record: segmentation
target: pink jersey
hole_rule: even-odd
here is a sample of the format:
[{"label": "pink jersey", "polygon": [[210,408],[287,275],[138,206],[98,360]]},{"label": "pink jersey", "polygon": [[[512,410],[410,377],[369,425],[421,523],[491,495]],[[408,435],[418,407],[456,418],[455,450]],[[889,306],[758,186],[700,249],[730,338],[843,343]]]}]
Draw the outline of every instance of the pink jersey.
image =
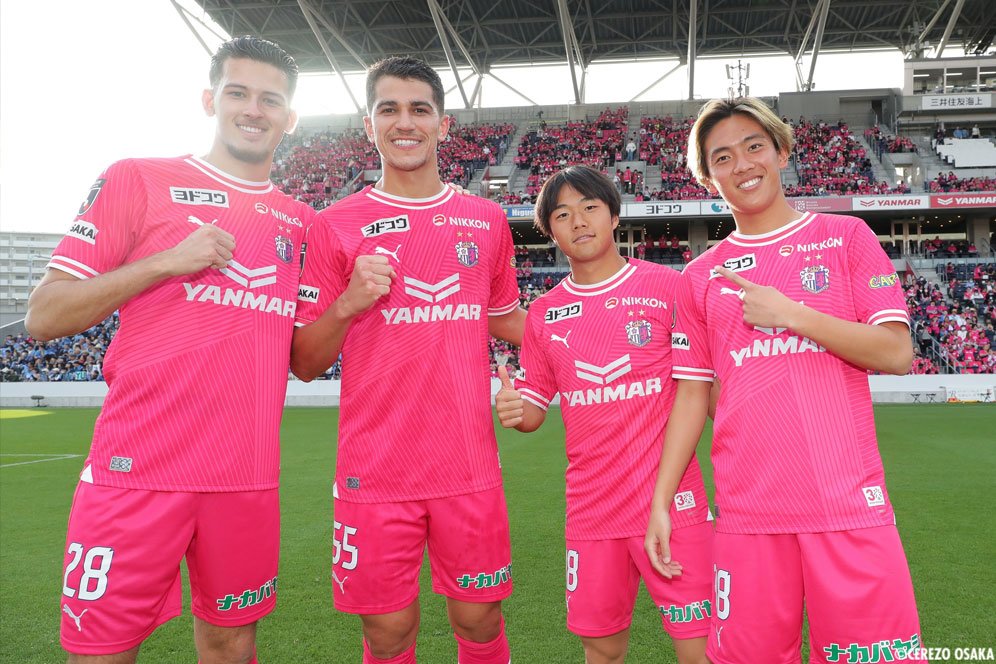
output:
[{"label": "pink jersey", "polygon": [[430,499],[475,492],[501,485],[501,477],[491,409],[488,317],[514,312],[519,303],[511,233],[502,209],[496,203],[478,197],[457,195],[449,186],[428,199],[400,198],[370,187],[341,201],[319,215],[310,233],[299,298],[298,325],[315,321],[346,288],[357,255],[385,255],[398,274],[389,294],[352,322],[344,340],[336,483],[339,499],[354,502],[390,502]]},{"label": "pink jersey", "polygon": [[[515,384],[524,399],[545,410],[558,392],[566,433],[567,539],[584,540],[644,536],[667,423],[677,386],[670,377],[672,309],[680,274],[670,268],[632,259],[619,272],[599,284],[579,285],[569,277],[530,306],[522,350],[522,365],[526,375]],[[670,511],[675,528],[701,523],[708,518],[708,505],[698,461],[693,458],[682,480]]]},{"label": "pink jersey", "polygon": [[126,160],[113,164],[97,179],[71,228],[55,250],[48,266],[86,280],[176,246],[200,224],[213,223],[235,236],[236,250],[227,268],[169,278],[145,290],[120,307],[120,326],[106,355],[104,369],[109,391],[96,424],[88,463],[95,484],[127,488],[181,491],[239,491],[269,489],[279,485],[279,429],[285,393],[300,264],[299,251],[314,210],[277,191],[270,182],[249,182],[232,177],[189,155],[181,158]]},{"label": "pink jersey", "polygon": [[837,318],[871,324],[897,321],[909,324],[903,291],[893,266],[868,226],[859,218],[808,213],[798,220],[765,235],[747,236],[735,232],[691,263],[685,270],[679,291],[677,325],[671,342],[675,350],[673,377],[688,380],[720,379],[722,387],[715,420],[712,453],[716,486],[717,531],[731,533],[790,533],[847,530],[895,523],[877,445],[867,373],[789,329],[755,327],[744,323],[738,287],[711,271],[720,263],[754,283],[773,286],[792,299]]}]

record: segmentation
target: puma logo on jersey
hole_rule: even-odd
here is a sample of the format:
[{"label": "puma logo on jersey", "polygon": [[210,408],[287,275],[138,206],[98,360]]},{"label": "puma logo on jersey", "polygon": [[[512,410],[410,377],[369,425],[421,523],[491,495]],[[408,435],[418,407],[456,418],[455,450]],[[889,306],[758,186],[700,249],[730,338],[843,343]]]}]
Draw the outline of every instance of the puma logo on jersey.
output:
[{"label": "puma logo on jersey", "polygon": [[400,263],[397,253],[399,252],[402,245],[400,243],[397,248],[393,252],[380,246],[375,247],[375,254],[386,255],[393,257],[396,261]]},{"label": "puma logo on jersey", "polygon": [[550,341],[553,342],[555,341],[563,343],[569,350],[568,337],[572,330],[570,330],[562,337],[555,334],[551,334]]},{"label": "puma logo on jersey", "polygon": [[79,615],[75,615],[67,604],[63,604],[63,612],[67,614],[74,622],[77,628],[80,633],[82,630],[81,623],[81,619],[88,609],[84,609]]},{"label": "puma logo on jersey", "polygon": [[340,587],[340,592],[345,593],[344,584],[348,578],[348,576],[344,577],[340,580],[333,569],[332,574],[333,581]]},{"label": "puma logo on jersey", "polygon": [[722,287],[720,293],[722,295],[730,294],[734,295],[743,300],[745,296],[745,291],[742,289],[733,289],[726,287]]},{"label": "puma logo on jersey", "polygon": [[[189,215],[187,219],[188,222],[201,226],[206,224],[201,220],[193,215]],[[215,219],[210,223],[213,225],[217,223],[217,219]]]}]

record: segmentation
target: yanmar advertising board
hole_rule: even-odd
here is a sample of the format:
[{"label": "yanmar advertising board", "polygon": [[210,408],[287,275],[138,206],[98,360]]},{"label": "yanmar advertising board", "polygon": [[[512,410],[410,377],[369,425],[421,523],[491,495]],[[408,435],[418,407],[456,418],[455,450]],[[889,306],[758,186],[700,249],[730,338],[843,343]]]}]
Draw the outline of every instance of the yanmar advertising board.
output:
[{"label": "yanmar advertising board", "polygon": [[885,196],[857,196],[852,199],[854,211],[888,209],[928,209],[930,204],[929,196],[925,195],[887,195]]},{"label": "yanmar advertising board", "polygon": [[935,195],[930,196],[931,206],[935,208],[969,208],[992,207],[996,208],[996,193],[949,193],[951,194]]}]

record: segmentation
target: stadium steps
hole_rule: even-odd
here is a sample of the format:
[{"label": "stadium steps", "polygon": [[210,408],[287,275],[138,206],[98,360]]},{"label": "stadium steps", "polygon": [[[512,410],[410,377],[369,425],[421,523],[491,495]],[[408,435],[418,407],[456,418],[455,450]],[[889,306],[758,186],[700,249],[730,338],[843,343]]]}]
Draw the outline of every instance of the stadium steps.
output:
[{"label": "stadium steps", "polygon": [[863,134],[865,127],[852,129],[851,134],[854,139],[865,151],[872,164],[872,172],[875,182],[884,182],[889,183],[891,187],[897,180],[897,176],[893,165],[891,175],[889,171],[878,158],[874,150],[866,140]]},{"label": "stadium steps", "polygon": [[511,167],[507,187],[507,191],[513,193],[524,192],[527,179],[528,170],[515,167],[515,158],[518,154],[518,149],[523,137],[527,134],[531,127],[531,123],[525,122],[517,126],[516,131],[509,142],[509,147],[499,165]]}]

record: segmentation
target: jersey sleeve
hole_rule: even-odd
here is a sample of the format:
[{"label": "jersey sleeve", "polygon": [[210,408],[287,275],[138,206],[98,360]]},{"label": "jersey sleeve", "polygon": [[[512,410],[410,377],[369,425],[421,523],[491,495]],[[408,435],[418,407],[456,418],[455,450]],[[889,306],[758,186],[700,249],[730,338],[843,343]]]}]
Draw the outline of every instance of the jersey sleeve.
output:
[{"label": "jersey sleeve", "polygon": [[696,276],[692,269],[686,268],[678,283],[675,307],[675,323],[671,338],[673,366],[672,375],[675,379],[686,380],[694,380],[712,382],[715,376],[703,313],[696,297],[694,282]]},{"label": "jersey sleeve", "polygon": [[499,207],[493,206],[497,212],[493,215],[493,222],[499,230],[493,266],[492,281],[488,309],[488,316],[500,316],[513,312],[519,305],[519,291],[515,267],[514,249],[509,225],[507,220]]},{"label": "jersey sleeve", "polygon": [[302,268],[298,294],[295,325],[302,326],[311,323],[318,319],[348,286],[351,266],[345,252],[331,227],[331,218],[325,214],[315,217],[307,231],[305,245],[302,255]]},{"label": "jersey sleeve", "polygon": [[144,221],[147,203],[147,197],[143,180],[135,165],[128,161],[120,161],[107,168],[91,187],[69,230],[54,250],[47,267],[60,270],[81,279],[87,279],[114,270],[126,262]]},{"label": "jersey sleeve", "polygon": [[516,382],[516,387],[523,399],[546,411],[557,392],[556,381],[552,369],[548,363],[541,332],[538,328],[542,324],[542,318],[534,308],[527,315],[520,356],[521,369],[523,374]]},{"label": "jersey sleeve", "polygon": [[856,314],[859,322],[876,325],[892,321],[901,322],[909,326],[910,322],[904,294],[900,280],[891,261],[882,248],[872,230],[865,223],[861,222],[856,224],[847,248],[848,271],[851,282],[850,286]]}]

